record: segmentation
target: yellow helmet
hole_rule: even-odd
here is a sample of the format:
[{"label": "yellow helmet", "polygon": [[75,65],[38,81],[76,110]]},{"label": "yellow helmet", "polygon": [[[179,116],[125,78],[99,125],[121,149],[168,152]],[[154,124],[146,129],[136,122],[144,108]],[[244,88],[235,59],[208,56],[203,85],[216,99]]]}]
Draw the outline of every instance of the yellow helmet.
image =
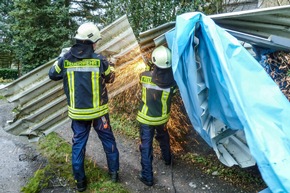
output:
[{"label": "yellow helmet", "polygon": [[155,47],[154,52],[153,50],[151,58],[153,63],[158,67],[163,69],[170,68],[172,64],[171,58],[172,60],[171,52],[167,47],[163,46],[160,46],[156,48]]},{"label": "yellow helmet", "polygon": [[74,38],[78,40],[87,40],[92,42],[93,43],[94,43],[101,39],[101,35],[99,30],[97,26],[93,23],[91,22],[87,22],[89,23],[85,23],[81,25],[80,25]]}]

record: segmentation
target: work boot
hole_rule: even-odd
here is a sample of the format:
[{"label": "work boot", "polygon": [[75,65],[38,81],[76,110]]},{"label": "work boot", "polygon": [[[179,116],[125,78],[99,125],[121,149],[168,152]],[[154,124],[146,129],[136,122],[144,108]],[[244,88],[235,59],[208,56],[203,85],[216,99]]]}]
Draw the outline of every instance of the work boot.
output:
[{"label": "work boot", "polygon": [[168,160],[163,159],[165,160],[164,161],[165,165],[171,165],[172,163],[173,155],[171,155]]},{"label": "work boot", "polygon": [[166,162],[165,160],[165,165],[171,165],[171,160],[167,160]]},{"label": "work boot", "polygon": [[80,192],[81,192],[85,191],[87,187],[87,183],[86,178],[84,180],[80,181],[76,181],[77,190]]},{"label": "work boot", "polygon": [[119,179],[118,172],[112,172],[110,173],[111,181],[115,183],[119,181]]},{"label": "work boot", "polygon": [[143,183],[148,186],[153,186],[153,181],[149,181],[145,179],[142,175],[143,174],[139,174],[139,180]]}]

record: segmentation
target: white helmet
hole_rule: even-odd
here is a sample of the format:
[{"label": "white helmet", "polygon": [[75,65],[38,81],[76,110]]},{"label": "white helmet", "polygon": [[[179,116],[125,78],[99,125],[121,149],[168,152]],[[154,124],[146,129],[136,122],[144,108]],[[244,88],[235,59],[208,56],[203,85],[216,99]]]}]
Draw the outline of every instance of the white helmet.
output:
[{"label": "white helmet", "polygon": [[171,52],[167,47],[163,46],[158,46],[160,47],[155,48],[152,54],[151,58],[153,63],[158,67],[163,69],[170,68],[172,63],[171,58],[172,58],[171,53]]},{"label": "white helmet", "polygon": [[101,35],[99,30],[97,26],[93,23],[91,22],[87,22],[89,23],[85,23],[81,25],[80,25],[74,38],[78,40],[87,40],[92,42],[93,43],[94,43],[101,39]]}]

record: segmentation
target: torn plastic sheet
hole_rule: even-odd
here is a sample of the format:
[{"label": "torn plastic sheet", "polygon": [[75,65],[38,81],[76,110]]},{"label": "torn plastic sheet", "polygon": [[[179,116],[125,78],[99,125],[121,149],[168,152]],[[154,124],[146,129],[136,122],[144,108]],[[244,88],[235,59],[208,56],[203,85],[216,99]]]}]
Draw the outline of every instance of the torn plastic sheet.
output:
[{"label": "torn plastic sheet", "polygon": [[[203,129],[201,118],[202,110],[198,103],[198,87],[196,83],[196,69],[198,65],[201,65],[203,71],[205,83],[208,90],[208,107],[210,115],[221,121],[232,129],[240,130],[244,130],[249,148],[256,161],[263,178],[272,192],[290,192],[290,123],[289,119],[290,111],[290,104],[279,88],[269,76],[262,67],[238,41],[238,40],[214,23],[209,17],[197,12],[183,14],[177,17],[175,30],[167,33],[166,38],[169,47],[172,51],[173,72],[189,117],[194,127],[207,143],[212,146],[212,142],[211,133]],[[195,50],[194,35],[199,39],[198,52],[197,56]],[[200,58],[200,64],[196,64],[196,58]]]}]

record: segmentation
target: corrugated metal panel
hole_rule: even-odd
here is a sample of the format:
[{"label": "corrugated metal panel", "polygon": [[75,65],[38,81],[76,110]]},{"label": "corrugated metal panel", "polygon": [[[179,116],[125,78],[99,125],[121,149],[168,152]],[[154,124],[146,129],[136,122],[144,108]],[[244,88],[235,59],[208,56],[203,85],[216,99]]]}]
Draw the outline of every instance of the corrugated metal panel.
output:
[{"label": "corrugated metal panel", "polygon": [[[208,16],[213,19],[215,23],[221,27],[226,29],[230,33],[238,39],[242,41],[246,41],[249,43],[261,46],[266,47],[281,49],[285,50],[290,49],[288,43],[290,40],[290,5],[286,5],[288,6],[283,6],[259,9],[255,9],[251,10],[220,14],[212,15]],[[142,53],[145,55],[155,47],[155,41],[163,42],[159,40],[164,40],[163,43],[165,42],[164,34],[175,27],[175,22],[170,22],[149,30],[145,32],[140,33],[140,45]],[[279,40],[279,38],[285,38],[281,41],[276,41],[277,36]]]},{"label": "corrugated metal panel", "polygon": [[[232,130],[227,126],[219,120],[210,115],[208,107],[208,89],[206,86],[203,71],[204,73],[203,66],[199,66],[196,73],[197,77],[196,76],[196,81],[198,93],[198,103],[202,111],[201,118],[203,129],[208,135],[211,140],[212,147],[221,162],[228,166],[238,165],[243,168],[255,165],[255,161],[251,154],[247,145],[245,136],[243,131]],[[196,62],[199,64],[202,62]],[[199,58],[196,59],[199,60]]]},{"label": "corrugated metal panel", "polygon": [[[279,7],[269,8],[221,14],[213,15],[210,16],[219,26],[224,28],[239,40],[255,45],[268,48],[282,50],[290,50],[289,39],[290,41],[290,6],[281,6]],[[200,91],[198,96],[201,108],[204,110],[201,118],[203,123],[203,129],[208,132],[213,144],[213,148],[221,162],[228,166],[237,165],[241,167],[247,167],[255,165],[255,161],[251,154],[247,145],[246,139],[243,131],[233,131],[224,124],[210,115],[208,110],[207,101],[207,90],[204,82],[202,78],[203,76],[201,68],[199,68],[197,74],[197,83]],[[148,50],[152,50],[156,45],[166,43],[164,34],[175,27],[174,21],[147,31],[140,34],[140,48],[147,48],[142,50],[143,57],[149,57]]]},{"label": "corrugated metal panel", "polygon": [[[261,9],[237,12],[214,15],[210,16],[215,22],[215,23],[224,28],[230,33],[238,39],[254,45],[272,49],[285,50],[290,50],[287,44],[287,38],[290,38],[290,33],[284,32],[289,30],[290,24],[289,15],[290,17],[290,6],[283,6],[279,7]],[[213,148],[217,154],[221,162],[229,166],[234,165],[238,165],[241,167],[247,167],[255,165],[255,161],[251,154],[247,145],[246,139],[243,131],[236,131],[232,130],[209,115],[205,117],[209,120],[208,126],[204,124],[204,129],[212,131],[210,134],[213,144]],[[276,37],[279,41],[275,40]]]},{"label": "corrugated metal panel", "polygon": [[253,35],[260,37],[268,38],[272,35],[281,36],[281,37],[290,38],[290,5],[284,6],[268,8],[237,12],[220,14],[209,16],[214,20],[216,24],[224,28],[245,33]]},{"label": "corrugated metal panel", "polygon": [[148,30],[139,34],[140,39],[139,43],[142,56],[144,61],[146,62],[149,60],[150,60],[152,50],[157,46],[164,44],[166,44],[166,40],[165,39],[164,34],[169,31],[175,27],[175,22],[170,22],[159,26],[153,29]]},{"label": "corrugated metal panel", "polygon": [[[48,73],[49,69],[56,60],[54,59],[0,89],[0,95],[6,97],[9,102],[13,103],[17,106],[15,110],[15,118],[8,123],[4,128],[4,130],[15,135],[22,135],[26,136],[32,141],[38,140],[41,136],[46,135],[55,129],[70,121],[67,114],[66,98],[63,91],[62,81],[51,81],[48,77]],[[127,66],[131,71],[135,70],[138,75],[142,68],[141,56],[139,46],[126,16],[123,16],[107,27],[101,30],[102,39],[99,43],[99,47],[96,52],[101,53],[111,59],[116,65],[116,78],[113,85],[108,85],[109,97],[116,95],[124,90],[137,83],[139,79],[134,73],[128,75],[127,81],[130,81],[130,84],[125,84],[122,75]]]}]

